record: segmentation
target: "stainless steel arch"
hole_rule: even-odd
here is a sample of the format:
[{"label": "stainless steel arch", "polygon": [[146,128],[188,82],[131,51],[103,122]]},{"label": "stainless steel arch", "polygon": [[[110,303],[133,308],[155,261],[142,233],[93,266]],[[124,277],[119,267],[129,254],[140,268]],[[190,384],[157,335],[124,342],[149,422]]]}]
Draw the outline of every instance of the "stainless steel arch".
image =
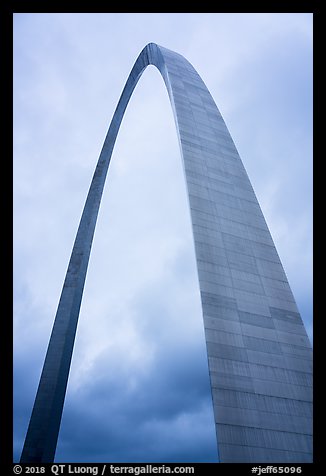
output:
[{"label": "stainless steel arch", "polygon": [[144,69],[151,64],[159,69],[169,94],[180,142],[190,206],[209,364],[220,462],[293,462],[311,461],[311,347],[275,247],[247,175],[228,130],[206,86],[190,63],[183,56],[150,42],[141,52],[132,69],[120,98],[107,134],[91,183],[71,255],[42,372],[20,462],[53,462],[55,454],[85,278],[100,202],[113,148],[124,113],[132,93]]}]

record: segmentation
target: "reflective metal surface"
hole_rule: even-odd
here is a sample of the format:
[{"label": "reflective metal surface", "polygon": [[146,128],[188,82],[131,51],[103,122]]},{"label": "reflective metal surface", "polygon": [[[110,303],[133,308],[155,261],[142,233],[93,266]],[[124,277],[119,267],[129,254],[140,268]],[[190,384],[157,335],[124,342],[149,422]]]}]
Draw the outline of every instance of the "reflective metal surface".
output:
[{"label": "reflective metal surface", "polygon": [[98,211],[111,155],[122,118],[131,95],[144,69],[150,64],[155,65],[161,73],[168,91],[176,123],[188,192],[202,305],[216,426],[219,460],[225,462],[312,462],[312,386],[311,382],[312,366],[311,347],[285,274],[266,223],[241,160],[223,119],[203,81],[188,61],[180,55],[152,43],[144,48],[134,65],[120,99],[101,152],[88,195],[74,245],[57,312],[38,390],[21,458],[21,462],[52,462],[54,458],[85,278]]}]

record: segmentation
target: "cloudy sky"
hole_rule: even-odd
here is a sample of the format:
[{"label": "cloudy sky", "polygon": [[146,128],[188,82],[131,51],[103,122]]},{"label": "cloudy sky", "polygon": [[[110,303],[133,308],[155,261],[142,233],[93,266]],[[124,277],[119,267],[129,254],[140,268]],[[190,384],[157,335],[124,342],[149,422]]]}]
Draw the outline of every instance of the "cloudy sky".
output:
[{"label": "cloudy sky", "polygon": [[[198,71],[216,101],[240,153],[266,218],[310,337],[312,333],[312,14],[125,14],[14,14],[14,443],[14,456],[19,458],[74,238],[92,175],[110,121],[124,84],[137,55],[148,42],[154,42],[184,55]],[[144,73],[130,101],[114,151],[100,211],[87,277],[56,457],[57,462],[147,462],[209,462],[217,460],[215,435],[189,211],[175,127],[167,93],[158,71],[150,65]]]}]

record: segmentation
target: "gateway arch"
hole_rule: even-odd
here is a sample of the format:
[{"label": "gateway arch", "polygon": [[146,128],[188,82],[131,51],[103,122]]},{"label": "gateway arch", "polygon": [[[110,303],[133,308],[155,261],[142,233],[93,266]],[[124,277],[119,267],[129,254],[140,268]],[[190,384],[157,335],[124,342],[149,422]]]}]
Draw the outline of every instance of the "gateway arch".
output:
[{"label": "gateway arch", "polygon": [[183,163],[189,200],[203,316],[219,458],[220,462],[312,462],[312,349],[281,263],[260,207],[244,167],[224,121],[209,91],[192,65],[181,55],[150,42],[141,52],[132,69],[122,93],[109,128],[91,183],[75,240],[56,315],[21,457],[21,462],[53,462],[55,454],[81,302],[91,247],[103,189],[113,149],[122,119],[132,93],[144,69],[151,64],[157,67],[163,77],[173,110]]}]

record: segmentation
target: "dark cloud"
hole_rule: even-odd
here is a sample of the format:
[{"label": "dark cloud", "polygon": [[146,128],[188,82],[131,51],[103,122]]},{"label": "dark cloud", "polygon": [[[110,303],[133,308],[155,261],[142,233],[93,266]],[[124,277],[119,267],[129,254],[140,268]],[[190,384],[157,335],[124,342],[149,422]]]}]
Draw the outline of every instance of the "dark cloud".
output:
[{"label": "dark cloud", "polygon": [[106,371],[106,362],[111,359],[109,353],[101,357],[101,361],[95,364],[97,377],[92,379],[79,389],[77,395],[68,395],[65,408],[57,453],[57,461],[69,459],[75,461],[203,461],[217,461],[212,408],[205,349],[185,346],[181,342],[180,346],[169,347],[168,354],[162,346],[157,354],[153,365],[154,371],[147,375],[126,375],[116,366],[114,370]]}]

